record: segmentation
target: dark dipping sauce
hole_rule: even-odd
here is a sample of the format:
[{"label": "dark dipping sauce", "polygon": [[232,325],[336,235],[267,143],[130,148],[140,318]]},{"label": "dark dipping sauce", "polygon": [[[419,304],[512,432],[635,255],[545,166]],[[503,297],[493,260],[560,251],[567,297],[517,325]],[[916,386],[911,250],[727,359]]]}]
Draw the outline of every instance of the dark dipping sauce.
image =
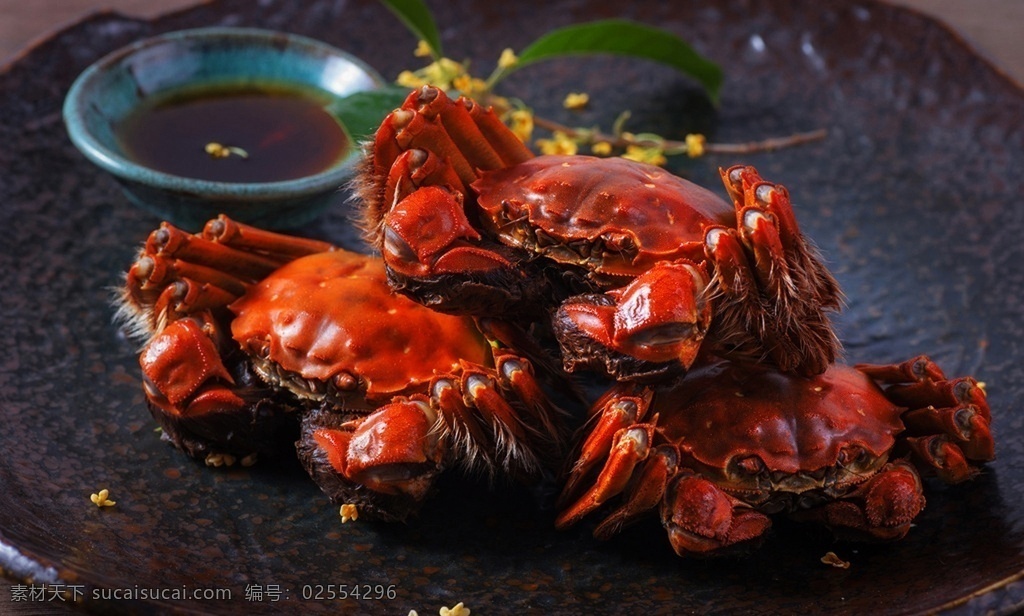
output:
[{"label": "dark dipping sauce", "polygon": [[[245,85],[183,90],[156,97],[142,105],[115,127],[115,134],[127,156],[143,166],[174,175],[205,180],[239,183],[258,183],[290,180],[319,173],[331,166],[346,154],[348,139],[339,122],[324,109],[323,101],[310,94],[285,87]],[[206,149],[210,143],[236,149],[212,156]]]}]

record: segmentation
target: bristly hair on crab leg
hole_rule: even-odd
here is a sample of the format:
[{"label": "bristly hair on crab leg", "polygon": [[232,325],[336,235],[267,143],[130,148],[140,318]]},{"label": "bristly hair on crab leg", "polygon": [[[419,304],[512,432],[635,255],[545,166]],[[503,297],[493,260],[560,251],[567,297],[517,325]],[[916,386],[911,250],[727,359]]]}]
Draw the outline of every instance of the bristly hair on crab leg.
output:
[{"label": "bristly hair on crab leg", "polygon": [[838,357],[841,346],[828,315],[842,307],[843,297],[838,283],[809,239],[800,233],[787,191],[783,186],[764,181],[753,167],[736,166],[719,171],[735,206],[737,227],[711,226],[705,230],[705,251],[715,270],[708,296],[715,307],[715,317],[708,335],[715,343],[719,354],[730,358],[771,362],[783,371],[810,376],[821,373]]}]

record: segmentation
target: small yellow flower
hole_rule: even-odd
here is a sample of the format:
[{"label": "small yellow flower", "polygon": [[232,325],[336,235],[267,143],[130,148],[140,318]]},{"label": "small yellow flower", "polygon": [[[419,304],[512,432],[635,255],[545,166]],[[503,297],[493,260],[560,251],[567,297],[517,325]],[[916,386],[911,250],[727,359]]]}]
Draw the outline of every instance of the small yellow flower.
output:
[{"label": "small yellow flower", "polygon": [[519,60],[517,56],[511,48],[505,48],[501,53],[498,62],[498,67],[502,69],[506,69],[514,67],[518,62]]},{"label": "small yellow flower", "polygon": [[524,109],[516,110],[509,113],[509,126],[511,131],[522,141],[526,144],[531,139],[534,126],[533,115],[531,111]]},{"label": "small yellow flower", "polygon": [[424,40],[419,40],[416,48],[413,53],[415,57],[430,57],[433,53],[432,47]]},{"label": "small yellow flower", "polygon": [[665,164],[667,161],[662,148],[653,146],[628,145],[622,157],[631,160],[660,166]]},{"label": "small yellow flower", "polygon": [[705,152],[705,146],[706,140],[704,136],[700,134],[687,134],[685,140],[687,151],[687,155],[692,158],[701,157]]},{"label": "small yellow flower", "polygon": [[204,460],[205,465],[209,467],[219,467],[223,466],[228,467],[235,465],[236,459],[234,455],[223,453],[209,453]]},{"label": "small yellow flower", "polygon": [[115,506],[116,502],[109,499],[109,489],[102,489],[97,493],[90,494],[90,499],[98,508]]},{"label": "small yellow flower", "polygon": [[400,73],[396,79],[396,83],[401,86],[409,88],[417,88],[427,84],[427,82],[421,77],[412,71],[406,70]]},{"label": "small yellow flower", "polygon": [[591,150],[594,155],[601,156],[608,156],[612,153],[613,149],[612,144],[606,141],[603,141],[595,143],[591,146]]},{"label": "small yellow flower", "polygon": [[205,152],[213,158],[227,158],[233,154],[243,158],[248,158],[248,153],[242,148],[234,146],[228,146],[215,142],[208,142],[204,148]]},{"label": "small yellow flower", "polygon": [[542,153],[548,155],[575,155],[578,150],[578,144],[567,135],[560,131],[556,131],[553,135],[553,139],[538,139],[536,142]]},{"label": "small yellow flower", "polygon": [[347,503],[341,505],[339,513],[343,524],[352,521],[358,520],[358,509],[355,504]]},{"label": "small yellow flower", "polygon": [[487,88],[486,83],[481,79],[472,77],[466,73],[453,79],[452,84],[454,88],[463,94],[473,98],[485,93]]},{"label": "small yellow flower", "polygon": [[566,96],[563,102],[563,107],[572,110],[577,110],[585,108],[589,102],[589,95],[586,93],[580,93],[572,92]]},{"label": "small yellow flower", "polygon": [[464,606],[463,602],[460,602],[451,608],[443,607],[439,610],[439,616],[470,616],[471,610]]}]

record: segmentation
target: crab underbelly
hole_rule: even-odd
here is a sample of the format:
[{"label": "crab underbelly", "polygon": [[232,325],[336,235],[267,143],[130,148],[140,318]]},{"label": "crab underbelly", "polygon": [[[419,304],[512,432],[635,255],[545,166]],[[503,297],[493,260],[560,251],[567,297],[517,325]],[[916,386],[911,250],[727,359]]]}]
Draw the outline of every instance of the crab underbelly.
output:
[{"label": "crab underbelly", "polygon": [[888,455],[884,454],[859,464],[846,467],[835,465],[814,470],[807,470],[794,473],[766,471],[757,476],[737,477],[718,477],[716,483],[726,492],[753,507],[768,514],[812,508],[843,497],[881,470],[888,461]]}]

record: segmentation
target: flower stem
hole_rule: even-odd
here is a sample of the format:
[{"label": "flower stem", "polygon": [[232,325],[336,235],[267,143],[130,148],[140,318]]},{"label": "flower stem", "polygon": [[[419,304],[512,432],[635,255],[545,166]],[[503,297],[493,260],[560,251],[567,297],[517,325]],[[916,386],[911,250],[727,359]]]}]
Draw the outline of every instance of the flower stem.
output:
[{"label": "flower stem", "polygon": [[[536,126],[552,132],[561,132],[573,139],[581,139],[590,144],[602,142],[610,143],[614,148],[624,148],[630,146],[659,147],[667,152],[686,151],[688,145],[683,141],[668,140],[658,141],[633,137],[623,134],[617,135],[609,134],[596,130],[579,130],[535,115],[534,122]],[[796,133],[790,135],[740,143],[708,143],[704,145],[705,152],[717,154],[744,154],[768,151],[795,146],[823,139],[828,134],[824,128],[811,131]]]}]

